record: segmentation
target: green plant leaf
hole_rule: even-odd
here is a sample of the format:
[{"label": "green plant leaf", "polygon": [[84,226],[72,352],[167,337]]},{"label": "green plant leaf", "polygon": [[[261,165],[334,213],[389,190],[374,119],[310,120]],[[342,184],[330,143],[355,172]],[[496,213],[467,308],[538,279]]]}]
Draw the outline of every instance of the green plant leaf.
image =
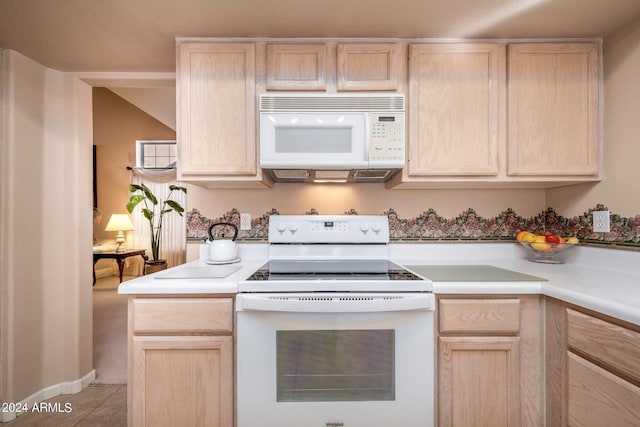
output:
[{"label": "green plant leaf", "polygon": [[141,185],[140,185],[146,197],[153,205],[157,205],[158,201],[156,197],[146,185],[142,183]]},{"label": "green plant leaf", "polygon": [[175,210],[177,212],[182,216],[183,211],[184,213],[184,208],[179,204],[176,202],[172,200],[166,200],[165,203]]},{"label": "green plant leaf", "polygon": [[133,193],[134,192],[138,191],[142,191],[143,190],[141,186],[136,184],[130,184],[129,187],[129,191]]},{"label": "green plant leaf", "polygon": [[135,208],[144,198],[144,196],[140,195],[132,195],[126,205],[126,208],[129,213],[132,213]]},{"label": "green plant leaf", "polygon": [[144,216],[150,221],[152,221],[154,216],[154,212],[151,210],[144,208],[142,210]]},{"label": "green plant leaf", "polygon": [[169,189],[173,191],[176,190],[183,191],[181,192],[187,193],[187,188],[185,187],[173,185],[171,185],[170,184]]}]

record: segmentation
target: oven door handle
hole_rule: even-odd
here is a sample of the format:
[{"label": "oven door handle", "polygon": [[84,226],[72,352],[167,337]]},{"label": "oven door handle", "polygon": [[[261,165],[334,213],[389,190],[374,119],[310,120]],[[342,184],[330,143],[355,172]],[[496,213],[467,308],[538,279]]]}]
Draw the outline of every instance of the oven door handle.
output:
[{"label": "oven door handle", "polygon": [[236,311],[298,312],[311,313],[343,313],[409,311],[420,310],[435,311],[435,298],[432,293],[398,294],[355,294],[351,293],[341,294],[330,294],[239,294],[236,298]]}]

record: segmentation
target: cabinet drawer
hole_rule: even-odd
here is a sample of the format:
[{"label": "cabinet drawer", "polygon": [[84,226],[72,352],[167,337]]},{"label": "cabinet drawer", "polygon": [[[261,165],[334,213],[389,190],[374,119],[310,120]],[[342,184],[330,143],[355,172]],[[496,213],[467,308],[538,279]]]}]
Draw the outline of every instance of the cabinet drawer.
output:
[{"label": "cabinet drawer", "polygon": [[489,334],[518,334],[520,330],[520,299],[441,299],[439,303],[439,329],[441,333],[466,333]]},{"label": "cabinet drawer", "polygon": [[591,316],[571,309],[567,309],[568,327],[568,343],[570,348],[588,356],[594,360],[611,368],[616,372],[640,382],[640,333],[628,329]]},{"label": "cabinet drawer", "polygon": [[568,369],[569,373],[568,390],[568,411],[569,425],[582,426],[640,426],[640,388],[622,379],[576,355],[568,352]]},{"label": "cabinet drawer", "polygon": [[222,298],[218,299],[206,298],[141,298],[131,300],[132,308],[132,328],[134,333],[199,333],[204,334],[209,333],[232,332],[233,328],[233,303],[231,298]]}]

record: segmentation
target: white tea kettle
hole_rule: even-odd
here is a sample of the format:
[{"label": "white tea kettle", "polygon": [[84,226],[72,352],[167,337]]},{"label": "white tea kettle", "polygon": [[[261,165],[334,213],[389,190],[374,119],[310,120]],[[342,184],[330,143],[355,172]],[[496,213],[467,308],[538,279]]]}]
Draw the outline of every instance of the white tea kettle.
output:
[{"label": "white tea kettle", "polygon": [[[214,223],[209,227],[208,232],[210,240],[206,242],[209,244],[209,260],[216,262],[230,262],[235,261],[238,257],[238,249],[235,241],[238,234],[238,230],[237,226],[231,223]],[[231,240],[227,239],[221,239],[215,240],[212,231],[215,226],[226,226],[230,227],[234,230],[234,234]],[[223,233],[221,237],[225,237]]]}]

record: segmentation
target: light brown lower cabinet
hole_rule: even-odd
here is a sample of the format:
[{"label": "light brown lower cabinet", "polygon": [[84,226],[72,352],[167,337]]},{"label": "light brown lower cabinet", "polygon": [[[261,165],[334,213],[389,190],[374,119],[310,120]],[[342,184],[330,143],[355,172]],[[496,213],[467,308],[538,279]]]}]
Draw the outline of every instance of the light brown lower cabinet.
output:
[{"label": "light brown lower cabinet", "polygon": [[440,296],[438,303],[438,409],[438,427],[466,427],[489,426],[494,427],[543,426],[543,391],[542,326],[539,296],[504,296],[491,297],[453,296]]},{"label": "light brown lower cabinet", "polygon": [[128,427],[149,426],[179,426],[234,427],[234,355],[232,298],[130,298],[129,303],[129,348]]},{"label": "light brown lower cabinet", "polygon": [[[437,423],[439,427],[492,426],[545,426],[562,427],[640,426],[640,327],[609,318],[551,298],[534,295],[492,296],[476,295],[439,295],[437,322]],[[128,427],[181,425],[215,427],[234,427],[234,337],[233,295],[217,297],[129,297],[129,346]]]},{"label": "light brown lower cabinet", "polygon": [[520,409],[519,376],[519,337],[445,337],[440,339],[440,363],[439,367],[440,385],[440,426],[475,426],[480,425],[503,426],[519,426]]},{"label": "light brown lower cabinet", "polygon": [[640,328],[632,325],[591,312],[551,298],[545,299],[546,320],[546,425],[562,427],[640,426]]}]

